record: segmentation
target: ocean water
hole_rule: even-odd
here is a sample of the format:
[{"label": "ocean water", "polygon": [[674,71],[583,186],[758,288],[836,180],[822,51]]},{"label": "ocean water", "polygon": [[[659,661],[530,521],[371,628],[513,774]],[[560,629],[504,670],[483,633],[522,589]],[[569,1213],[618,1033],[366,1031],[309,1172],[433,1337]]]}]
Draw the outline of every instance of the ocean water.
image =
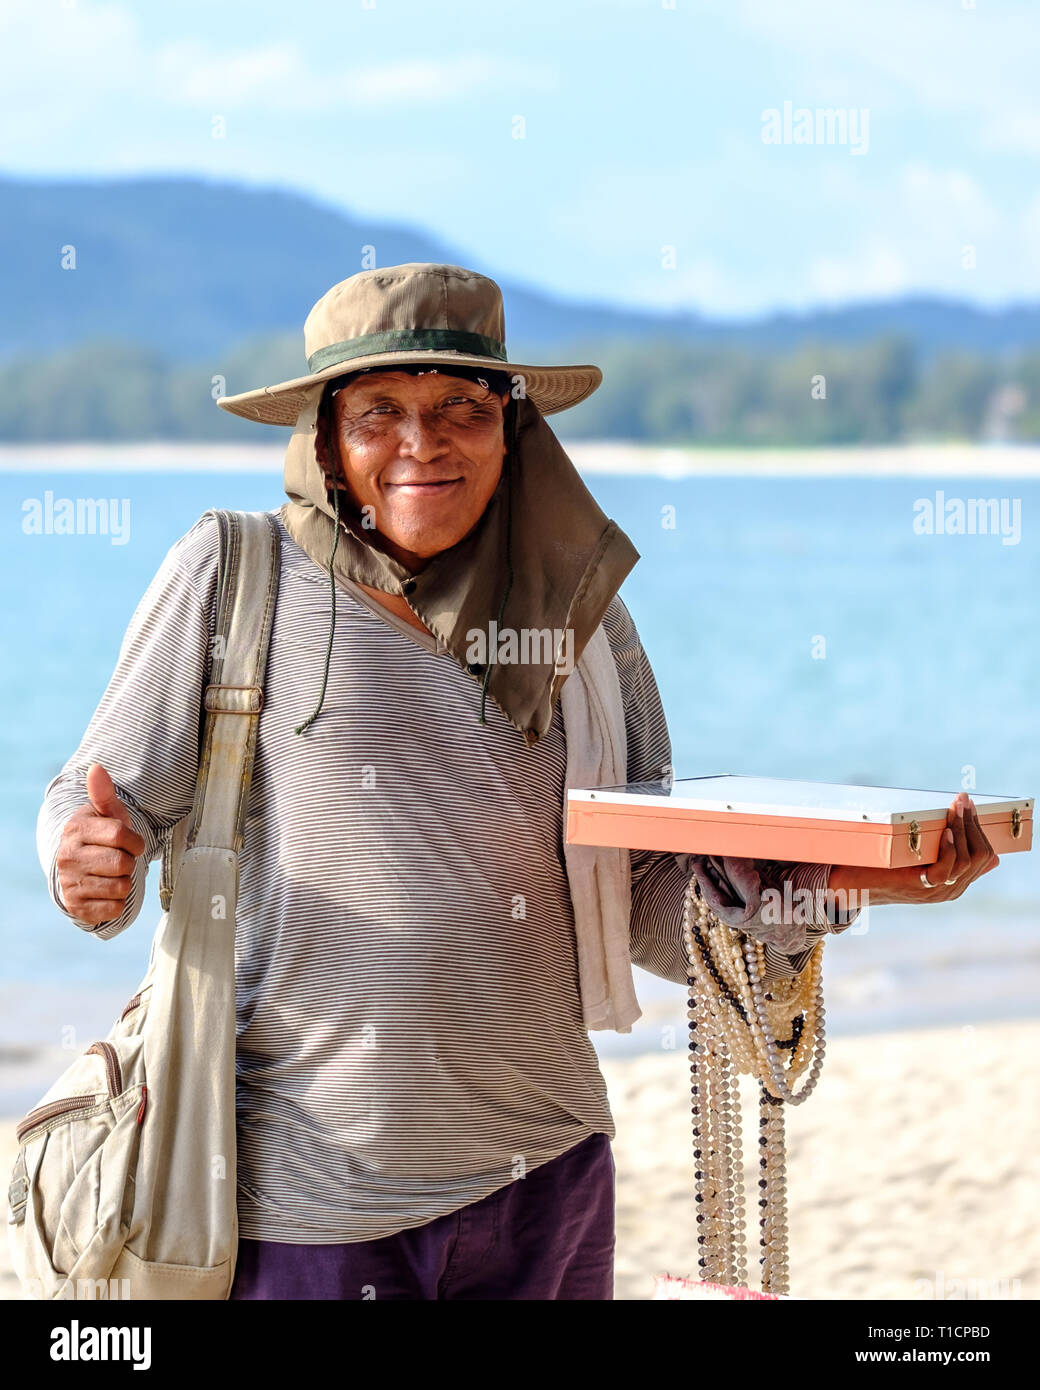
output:
[{"label": "ocean water", "polygon": [[[676,776],[736,773],[948,789],[1030,796],[1040,791],[1040,529],[1040,479],[986,476],[971,478],[589,476],[599,504],[629,533],[643,557],[622,590],[654,666],[671,727]],[[46,783],[74,749],[111,673],[126,622],[166,550],[209,506],[262,509],[283,501],[278,474],[220,470],[217,449],[212,472],[1,472],[0,748],[4,769],[0,843],[4,889],[0,1046],[13,1064],[21,1048],[102,1033],[143,972],[158,908],[154,881],[138,923],[113,942],[100,942],[77,930],[50,903],[35,851],[35,819]],[[1040,946],[1036,854],[1014,854],[951,905],[917,908],[875,908],[863,927],[827,944],[828,1025],[836,1032],[1035,1014],[1040,1006]],[[948,498],[998,498],[1021,509],[1018,543],[1004,544],[1000,535],[916,534],[914,504],[939,490]],[[114,545],[110,536],[25,533],[26,506],[52,498],[106,498],[129,508],[128,540]],[[682,990],[638,971],[644,1018],[629,1037],[596,1035],[604,1053],[668,1046],[682,1019]]]}]

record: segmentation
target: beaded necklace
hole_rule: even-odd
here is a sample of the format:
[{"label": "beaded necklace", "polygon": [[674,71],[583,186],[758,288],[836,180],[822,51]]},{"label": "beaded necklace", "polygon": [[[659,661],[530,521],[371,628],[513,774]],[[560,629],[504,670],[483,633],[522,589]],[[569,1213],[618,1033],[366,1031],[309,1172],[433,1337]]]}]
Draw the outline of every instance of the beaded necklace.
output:
[{"label": "beaded necklace", "polygon": [[[822,999],[822,939],[800,975],[765,984],[764,947],[722,923],[705,902],[693,875],[684,901],[683,932],[690,967],[688,1015],[698,1257],[700,1281],[747,1288],[747,1250],[738,1076],[753,1075],[759,1082],[759,1236],[762,1292],[788,1295],[789,1285],[784,1104],[802,1105],[815,1087],[822,1068],[825,1045],[825,1012]],[[808,1069],[808,1075],[797,1094],[792,1086]]]}]

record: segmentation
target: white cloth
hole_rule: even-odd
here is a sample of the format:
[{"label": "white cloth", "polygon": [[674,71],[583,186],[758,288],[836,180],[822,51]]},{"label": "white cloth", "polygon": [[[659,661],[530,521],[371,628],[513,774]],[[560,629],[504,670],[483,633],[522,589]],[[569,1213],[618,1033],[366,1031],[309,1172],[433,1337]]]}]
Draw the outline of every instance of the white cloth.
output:
[{"label": "white cloth", "polygon": [[[610,1029],[626,1034],[641,1014],[634,987],[629,934],[631,903],[630,855],[629,850],[566,844],[566,806],[564,810],[564,855],[573,907],[584,1023],[587,1029]],[[627,784],[627,743],[624,712],[616,663],[601,624],[588,642],[577,665],[563,685],[560,698],[566,741],[565,789]]]}]

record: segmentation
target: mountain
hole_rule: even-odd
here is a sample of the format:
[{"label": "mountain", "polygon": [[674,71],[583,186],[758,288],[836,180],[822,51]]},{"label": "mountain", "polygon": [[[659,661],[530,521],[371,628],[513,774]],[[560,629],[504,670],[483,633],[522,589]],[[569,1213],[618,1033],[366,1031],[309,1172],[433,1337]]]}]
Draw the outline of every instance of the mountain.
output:
[{"label": "mountain", "polygon": [[[382,260],[448,258],[447,250],[422,233],[364,224],[292,194],[235,187],[194,179],[136,179],[108,182],[46,183],[0,179],[0,355],[50,351],[94,338],[141,342],[181,361],[224,350],[237,340],[301,325],[301,313],[350,266],[359,266],[362,245],[373,240]],[[74,247],[76,269],[62,269],[62,247]]]},{"label": "mountain", "polygon": [[[854,344],[890,335],[905,336],[926,357],[947,348],[995,355],[1040,345],[1040,306],[1026,305],[992,311],[923,296],[800,314],[779,314],[740,324],[713,322],[693,313],[661,313],[562,299],[500,276],[497,268],[413,228],[369,220],[294,193],[188,178],[151,178],[64,182],[0,178],[0,360],[44,356],[95,340],[141,344],[175,363],[210,360],[246,343],[300,332],[303,317],[324,289],[362,267],[362,247],[374,246],[378,265],[418,260],[468,264],[498,280],[503,289],[509,342],[514,359],[538,351],[548,359],[567,360],[569,346],[657,338],[692,345],[715,343],[781,352],[809,341]],[[74,247],[75,269],[61,268],[65,247]]]}]

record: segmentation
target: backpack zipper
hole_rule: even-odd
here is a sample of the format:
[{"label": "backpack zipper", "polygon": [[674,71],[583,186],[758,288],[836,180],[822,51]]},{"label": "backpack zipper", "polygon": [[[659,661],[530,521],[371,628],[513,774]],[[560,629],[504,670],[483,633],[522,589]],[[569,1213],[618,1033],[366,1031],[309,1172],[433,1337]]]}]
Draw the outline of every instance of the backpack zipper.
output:
[{"label": "backpack zipper", "polygon": [[[16,1137],[18,1144],[33,1130],[55,1118],[78,1110],[97,1107],[101,1099],[95,1095],[63,1098],[50,1102],[31,1111],[17,1126]],[[123,1079],[118,1055],[114,1046],[106,1041],[97,1041],[92,1044],[84,1055],[99,1055],[104,1058],[107,1084],[110,1098],[115,1100],[123,1091]],[[142,1086],[142,1099],[138,1110],[137,1123],[142,1123],[146,1101],[146,1090]]]},{"label": "backpack zipper", "polygon": [[18,1124],[16,1131],[16,1140],[20,1144],[31,1131],[45,1124],[54,1118],[81,1109],[95,1108],[99,1103],[99,1097],[91,1095],[55,1100],[33,1110]]},{"label": "backpack zipper", "polygon": [[128,1014],[140,1005],[142,995],[139,991],[130,1000],[125,1007],[120,1017],[120,1021],[124,1020]]},{"label": "backpack zipper", "polygon": [[98,1041],[93,1043],[87,1050],[86,1055],[96,1054],[102,1056],[105,1061],[107,1081],[110,1097],[115,1099],[123,1092],[123,1085],[121,1069],[117,1052],[113,1045],[104,1041]]}]

